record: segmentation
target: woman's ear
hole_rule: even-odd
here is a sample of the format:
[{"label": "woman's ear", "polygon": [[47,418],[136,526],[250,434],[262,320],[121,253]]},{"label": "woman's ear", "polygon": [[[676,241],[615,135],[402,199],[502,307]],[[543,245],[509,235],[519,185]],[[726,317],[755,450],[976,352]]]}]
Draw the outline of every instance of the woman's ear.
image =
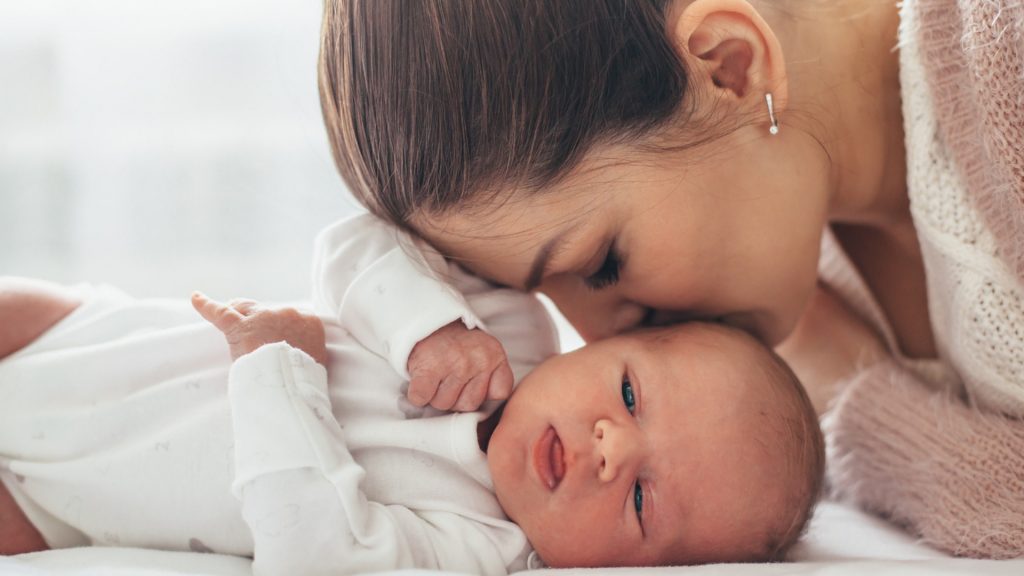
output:
[{"label": "woman's ear", "polygon": [[764,103],[765,93],[772,92],[776,112],[782,112],[789,97],[783,51],[775,34],[754,7],[745,0],[695,0],[687,6],[670,10],[666,24],[668,33],[690,66],[691,80],[711,93],[740,102]]}]

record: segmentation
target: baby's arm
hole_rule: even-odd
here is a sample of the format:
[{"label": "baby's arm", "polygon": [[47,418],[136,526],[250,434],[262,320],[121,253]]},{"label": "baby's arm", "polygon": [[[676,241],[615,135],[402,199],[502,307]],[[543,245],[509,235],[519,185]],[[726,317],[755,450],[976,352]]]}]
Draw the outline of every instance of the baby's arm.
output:
[{"label": "baby's arm", "polygon": [[469,307],[464,298],[438,270],[446,270],[448,265],[443,258],[406,234],[372,216],[364,215],[337,223],[325,230],[317,237],[314,261],[314,306],[318,312],[335,318],[366,348],[388,359],[393,369],[411,382],[407,396],[414,405],[430,405],[439,409],[475,410],[486,398],[503,399],[509,395],[512,385],[511,371],[500,343],[481,329],[481,322]]},{"label": "baby's arm", "polygon": [[326,370],[304,353],[282,342],[263,346],[233,363],[229,378],[229,394],[235,443],[235,477],[231,491],[241,500],[243,517],[253,533],[255,575],[279,575],[348,574],[411,568],[487,572],[505,568],[499,554],[473,522],[451,513],[414,512],[406,507],[369,501],[360,487],[365,471],[354,461],[347,447],[345,432],[334,417],[327,392]]}]

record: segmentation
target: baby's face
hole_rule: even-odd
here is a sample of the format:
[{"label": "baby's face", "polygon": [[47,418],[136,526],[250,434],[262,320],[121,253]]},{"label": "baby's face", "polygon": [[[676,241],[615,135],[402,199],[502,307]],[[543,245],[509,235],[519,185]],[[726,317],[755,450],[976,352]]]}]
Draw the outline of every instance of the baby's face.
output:
[{"label": "baby's face", "polygon": [[488,446],[488,458],[498,499],[509,517],[521,527],[542,558],[551,566],[656,565],[741,560],[764,538],[763,534],[783,509],[780,485],[784,464],[764,446],[764,414],[776,408],[761,360],[753,361],[756,343],[730,330],[714,326],[694,324],[622,336],[602,341],[545,362],[525,378],[507,404]]}]

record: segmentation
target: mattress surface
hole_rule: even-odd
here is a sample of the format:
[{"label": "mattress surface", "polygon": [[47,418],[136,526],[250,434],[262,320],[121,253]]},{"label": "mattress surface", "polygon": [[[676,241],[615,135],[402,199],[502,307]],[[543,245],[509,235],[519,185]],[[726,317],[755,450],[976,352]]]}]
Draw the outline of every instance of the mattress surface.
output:
[{"label": "mattress surface", "polygon": [[[529,574],[569,576],[576,575],[599,576],[643,573],[648,576],[684,575],[689,576],[765,576],[788,575],[827,576],[885,576],[908,575],[974,576],[980,574],[996,576],[1024,575],[1024,560],[994,561],[953,558],[917,542],[911,537],[885,522],[839,503],[822,502],[812,520],[808,533],[790,554],[791,562],[772,564],[741,564],[654,568],[538,570]],[[251,576],[250,562],[246,559],[222,555],[144,550],[139,549],[90,547],[57,550],[0,559],[0,574],[18,576],[85,575],[134,576]],[[407,575],[425,574],[444,575],[451,573],[413,570],[387,573]]]}]

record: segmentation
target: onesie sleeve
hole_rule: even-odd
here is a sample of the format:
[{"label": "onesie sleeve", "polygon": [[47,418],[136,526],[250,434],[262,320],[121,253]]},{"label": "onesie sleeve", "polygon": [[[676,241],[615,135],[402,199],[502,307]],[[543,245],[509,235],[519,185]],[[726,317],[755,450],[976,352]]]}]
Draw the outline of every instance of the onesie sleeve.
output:
[{"label": "onesie sleeve", "polygon": [[241,501],[243,518],[251,529],[254,545],[253,573],[259,576],[282,576],[333,575],[413,568],[455,570],[472,573],[505,572],[499,554],[472,521],[450,512],[416,512],[405,507],[369,501],[360,487],[365,471],[354,461],[346,446],[344,431],[332,413],[327,392],[326,370],[303,352],[280,342],[264,346],[234,362],[229,377],[229,394],[235,443],[235,477],[231,491]]},{"label": "onesie sleeve", "polygon": [[828,450],[829,482],[834,492],[915,531],[926,543],[959,556],[1003,559],[1024,556],[1024,421],[970,407],[954,395],[931,390],[893,362],[887,360],[856,375],[823,421]]},{"label": "onesie sleeve", "polygon": [[334,224],[321,232],[315,242],[313,269],[313,302],[316,312],[336,320],[366,348],[387,359],[394,370],[408,380],[407,361],[413,347],[436,330],[459,319],[471,330],[482,323],[471,310],[462,295],[452,287],[445,275],[448,265],[444,258],[407,234],[367,213]]}]

